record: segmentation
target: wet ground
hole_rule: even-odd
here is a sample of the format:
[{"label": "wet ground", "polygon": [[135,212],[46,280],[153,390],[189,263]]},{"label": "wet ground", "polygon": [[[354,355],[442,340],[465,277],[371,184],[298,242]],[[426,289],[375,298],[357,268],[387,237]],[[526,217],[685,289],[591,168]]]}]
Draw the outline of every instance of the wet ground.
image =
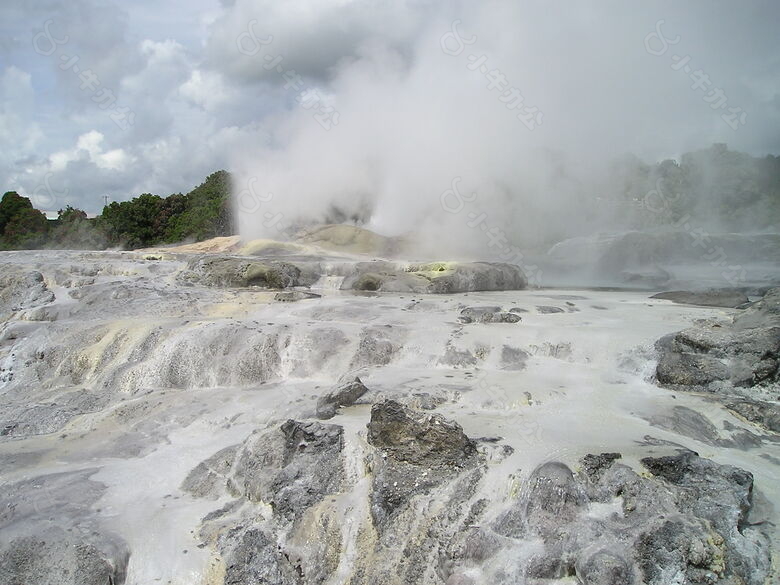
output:
[{"label": "wet ground", "polygon": [[[56,299],[42,306],[8,306],[0,326],[0,485],[0,541],[57,527],[74,534],[115,534],[130,550],[126,581],[129,585],[218,583],[222,578],[219,558],[199,535],[202,518],[230,500],[195,498],[180,486],[194,466],[221,449],[242,442],[251,432],[314,417],[316,400],[339,380],[359,375],[370,391],[356,405],[344,408],[329,422],[343,426],[353,486],[343,501],[361,500],[363,466],[359,462],[372,403],[387,397],[436,412],[459,423],[469,437],[495,437],[514,452],[492,463],[477,489],[495,503],[510,498],[518,482],[544,461],[561,461],[574,468],[583,455],[617,450],[632,467],[658,447],[683,446],[719,463],[737,466],[754,474],[757,505],[775,526],[780,518],[774,505],[780,503],[780,440],[733,415],[708,396],[669,391],[654,384],[655,341],[702,318],[728,318],[735,310],[684,306],[649,298],[649,293],[614,290],[535,290],[439,295],[340,292],[325,278],[315,290],[323,296],[294,302],[274,302],[272,292],[257,289],[228,290],[178,285],[175,276],[187,259],[151,260],[133,253],[40,253],[8,254],[3,269],[40,272]],[[518,323],[461,323],[461,309],[488,306],[521,315]],[[348,576],[356,551],[345,546],[333,584]],[[775,555],[780,539],[772,527]]]}]

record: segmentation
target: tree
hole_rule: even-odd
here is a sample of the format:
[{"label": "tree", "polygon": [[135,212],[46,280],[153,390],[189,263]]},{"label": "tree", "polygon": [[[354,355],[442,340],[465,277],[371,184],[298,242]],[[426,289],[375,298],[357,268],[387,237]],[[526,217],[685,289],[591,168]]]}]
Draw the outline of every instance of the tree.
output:
[{"label": "tree", "polygon": [[232,234],[233,226],[231,204],[231,192],[232,182],[230,174],[226,171],[220,170],[208,176],[203,183],[184,196],[185,211],[172,217],[165,234],[165,241],[172,243],[190,239],[198,241],[212,237]]},{"label": "tree", "polygon": [[2,229],[2,237],[0,243],[0,247],[6,249],[20,249],[41,247],[44,243],[48,227],[48,222],[45,215],[33,207],[29,199],[18,195],[16,192],[6,192],[0,202],[0,225]]},{"label": "tree", "polygon": [[20,196],[16,191],[10,191],[5,193],[0,201],[0,235],[3,234],[6,226],[12,218],[15,215],[24,209],[32,209],[33,207],[31,202],[28,198]]},{"label": "tree", "polygon": [[129,201],[113,202],[104,208],[101,219],[100,224],[111,244],[122,245],[132,249],[156,244],[162,240],[162,235],[156,231],[158,219],[163,200],[160,196],[149,193],[145,193]]},{"label": "tree", "polygon": [[58,221],[65,223],[74,223],[83,220],[87,220],[87,214],[83,210],[74,208],[68,204],[64,210],[60,209],[58,212]]}]

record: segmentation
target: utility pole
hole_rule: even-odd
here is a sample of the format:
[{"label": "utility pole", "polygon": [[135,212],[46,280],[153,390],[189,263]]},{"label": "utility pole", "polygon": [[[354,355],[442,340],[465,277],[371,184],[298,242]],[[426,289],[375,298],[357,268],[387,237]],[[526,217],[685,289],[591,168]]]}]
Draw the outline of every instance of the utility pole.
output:
[{"label": "utility pole", "polygon": [[104,207],[107,207],[108,205],[108,201],[109,197],[108,195],[104,195],[103,197],[104,203]]}]

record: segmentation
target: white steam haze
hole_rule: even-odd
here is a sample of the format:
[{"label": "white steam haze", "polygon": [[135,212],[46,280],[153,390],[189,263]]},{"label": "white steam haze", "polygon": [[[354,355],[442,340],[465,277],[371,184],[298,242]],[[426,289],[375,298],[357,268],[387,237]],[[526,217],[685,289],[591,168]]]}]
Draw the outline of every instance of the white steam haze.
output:
[{"label": "white steam haze", "polygon": [[[99,214],[105,199],[123,201],[147,192],[163,195],[188,191],[220,167],[234,172],[239,193],[254,176],[260,210],[240,218],[244,236],[280,236],[264,215],[284,215],[284,226],[327,219],[334,204],[348,215],[370,211],[368,226],[384,234],[425,233],[436,246],[431,255],[457,253],[464,248],[479,257],[488,251],[480,228],[468,229],[469,213],[486,215],[489,227],[501,227],[516,246],[545,245],[572,234],[622,228],[626,210],[609,202],[610,195],[623,192],[622,170],[611,163],[631,154],[649,164],[718,143],[754,156],[780,155],[780,47],[777,34],[780,6],[776,1],[606,2],[302,0],[139,0],[123,3],[112,0],[11,0],[0,3],[0,186],[29,197],[44,190],[57,196],[34,202],[40,209],[55,210],[70,205]],[[121,130],[82,87],[79,76],[61,68],[63,55],[75,56],[135,115],[134,126]],[[486,67],[506,76],[505,92],[513,87],[543,113],[542,124],[531,131],[503,104],[482,73],[468,69],[468,55],[487,56]],[[747,121],[733,131],[705,101],[705,89],[691,89],[689,74],[671,69],[673,55],[690,56],[691,72],[701,70],[728,98],[727,106],[743,108]],[[338,125],[326,131],[296,99],[303,90],[315,90],[339,115]],[[458,176],[462,194],[478,193],[459,215],[443,211],[439,198]],[[458,19],[462,38],[476,40],[457,57],[443,53],[440,41]],[[664,35],[680,41],[658,57],[647,52],[644,41],[662,19]],[[55,39],[70,39],[49,57],[34,50],[33,40],[48,22]],[[264,58],[279,55],[281,69],[300,73],[304,86],[292,89]],[[249,29],[260,39],[274,38],[252,55]],[[652,180],[637,195],[655,187]],[[750,229],[747,219],[736,228]]]},{"label": "white steam haze", "polygon": [[[486,255],[486,234],[466,223],[483,212],[487,225],[501,227],[515,245],[530,246],[618,225],[626,211],[603,200],[620,189],[621,175],[616,162],[630,153],[649,163],[720,143],[758,155],[778,151],[780,57],[775,27],[780,9],[774,2],[729,3],[725,2],[396,2],[253,2],[238,0],[216,25],[210,44],[213,58],[226,59],[224,51],[234,51],[230,74],[274,84],[285,106],[266,118],[254,137],[231,159],[244,212],[239,214],[241,233],[248,237],[279,237],[279,225],[323,221],[335,206],[348,215],[368,210],[366,226],[384,235],[425,234],[433,252]],[[275,70],[266,71],[264,55],[283,55],[283,69],[300,72],[307,88],[315,88],[339,114],[338,124],[326,130],[294,99],[298,95]],[[489,88],[485,74],[469,69],[469,55],[486,56],[488,71],[498,69],[508,80],[503,89],[518,88],[528,104],[543,112],[542,124],[530,130],[499,99],[501,91]],[[672,55],[690,56],[692,70],[701,69],[728,97],[728,107],[741,106],[748,115],[735,131],[720,116],[728,110],[713,110],[683,71],[674,71]],[[232,43],[254,18],[257,37],[274,37],[254,56],[239,54]],[[460,193],[478,196],[455,215],[442,210],[441,196],[458,176]],[[679,41],[660,56],[649,53],[644,41],[661,20],[664,37]],[[446,54],[441,41],[458,19],[461,38],[471,41],[459,55]],[[650,47],[658,53],[662,44],[651,38]],[[249,185],[258,198],[246,197]],[[282,224],[269,218],[283,214]],[[450,35],[447,47],[458,47]]]}]

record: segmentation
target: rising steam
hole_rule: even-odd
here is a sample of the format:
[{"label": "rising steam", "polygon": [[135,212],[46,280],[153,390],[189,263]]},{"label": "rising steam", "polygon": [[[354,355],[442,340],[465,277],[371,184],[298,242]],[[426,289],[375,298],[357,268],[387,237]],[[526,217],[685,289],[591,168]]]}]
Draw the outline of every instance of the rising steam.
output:
[{"label": "rising steam", "polygon": [[[251,17],[274,40],[255,55],[236,55],[235,74],[264,79],[286,104],[268,113],[253,145],[245,145],[234,157],[241,233],[247,237],[280,237],[303,223],[351,218],[384,235],[415,234],[422,248],[437,254],[490,255],[488,231],[499,228],[512,243],[523,248],[547,246],[569,236],[627,227],[654,181],[629,185],[639,158],[649,164],[718,142],[728,142],[730,147],[760,153],[775,146],[766,120],[777,120],[778,110],[758,87],[772,72],[757,73],[751,88],[743,82],[739,55],[774,37],[759,21],[773,10],[770,4],[756,5],[750,15],[734,4],[689,3],[685,4],[522,2],[441,3],[408,2],[372,11],[373,2],[343,2],[325,7],[322,3],[296,2],[293,10],[239,0],[217,28],[223,40],[244,31]],[[702,98],[685,74],[672,68],[674,55],[690,55],[693,67],[706,69],[714,84],[728,89],[730,105],[752,108],[747,123],[734,130]],[[306,90],[314,90],[338,115],[338,123],[327,130],[313,117],[317,110],[300,106],[296,88],[285,89],[283,75],[264,66],[272,62],[263,56],[282,55],[282,69],[302,72]],[[521,121],[505,99],[517,87],[527,105],[538,109],[535,126]],[[442,203],[454,183],[463,205]],[[659,55],[659,39],[647,36],[660,30],[667,39],[666,51]]]}]

